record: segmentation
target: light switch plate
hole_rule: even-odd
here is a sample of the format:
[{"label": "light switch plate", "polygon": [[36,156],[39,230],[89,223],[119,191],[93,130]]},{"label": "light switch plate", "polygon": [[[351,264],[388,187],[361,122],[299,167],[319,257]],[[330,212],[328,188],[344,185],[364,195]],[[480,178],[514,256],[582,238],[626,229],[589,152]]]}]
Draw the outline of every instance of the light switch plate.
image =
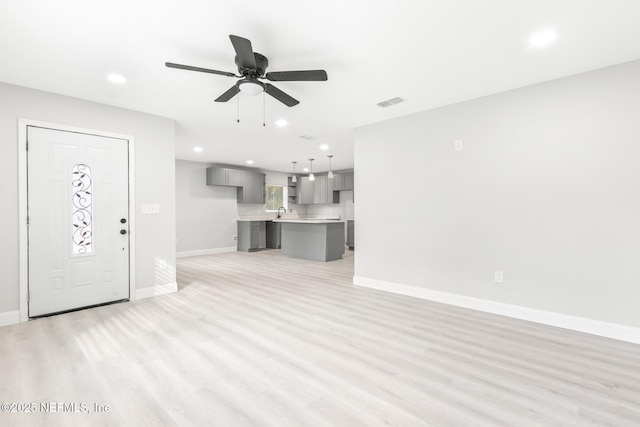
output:
[{"label": "light switch plate", "polygon": [[142,204],[141,207],[141,214],[158,214],[160,213],[160,209],[159,204]]}]

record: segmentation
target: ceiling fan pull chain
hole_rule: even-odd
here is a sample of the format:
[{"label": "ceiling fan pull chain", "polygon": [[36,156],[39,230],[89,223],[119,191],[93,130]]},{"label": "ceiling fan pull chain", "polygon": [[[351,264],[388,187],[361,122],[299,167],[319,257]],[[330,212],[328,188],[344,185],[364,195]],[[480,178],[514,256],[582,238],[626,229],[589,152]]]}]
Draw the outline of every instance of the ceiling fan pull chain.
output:
[{"label": "ceiling fan pull chain", "polygon": [[267,126],[266,125],[265,123],[266,121],[266,106],[265,97],[266,99],[265,91],[263,91],[263,127]]},{"label": "ceiling fan pull chain", "polygon": [[240,105],[239,106],[240,102],[240,96],[238,96],[237,99],[237,123],[241,122],[240,121],[239,117]]}]

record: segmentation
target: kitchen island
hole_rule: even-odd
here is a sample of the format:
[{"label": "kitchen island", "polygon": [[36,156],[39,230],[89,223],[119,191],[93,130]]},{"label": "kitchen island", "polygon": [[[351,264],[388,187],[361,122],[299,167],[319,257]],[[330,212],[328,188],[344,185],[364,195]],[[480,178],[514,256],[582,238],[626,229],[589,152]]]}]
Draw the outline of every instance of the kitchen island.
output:
[{"label": "kitchen island", "polygon": [[343,255],[345,247],[345,222],[338,220],[312,219],[277,219],[272,222],[277,222],[282,224],[281,233],[281,245],[282,255],[294,258],[319,261],[331,261],[341,259]]}]

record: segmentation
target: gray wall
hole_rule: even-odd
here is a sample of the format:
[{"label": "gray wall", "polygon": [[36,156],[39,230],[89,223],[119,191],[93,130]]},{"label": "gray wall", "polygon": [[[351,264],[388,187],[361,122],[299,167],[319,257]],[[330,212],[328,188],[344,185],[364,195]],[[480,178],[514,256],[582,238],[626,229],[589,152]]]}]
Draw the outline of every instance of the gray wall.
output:
[{"label": "gray wall", "polygon": [[[357,129],[355,144],[355,185],[358,190],[355,277],[412,286],[640,328],[640,138],[640,60],[384,122]],[[494,283],[494,270],[504,270],[504,284]],[[463,140],[463,151],[454,150],[454,140]]]},{"label": "gray wall", "polygon": [[236,189],[231,187],[211,186],[206,186],[206,169],[210,164],[181,160],[176,160],[176,214],[177,252],[185,252],[218,248],[228,248],[236,245],[232,237],[237,234],[235,220],[238,215],[236,200]]},{"label": "gray wall", "polygon": [[[19,252],[18,184],[18,119],[22,118],[129,135],[135,137],[135,174],[136,220],[136,284],[138,289],[175,282],[175,201],[174,182],[175,122],[169,119],[31,89],[0,83],[0,183],[3,201],[0,205],[0,255],[3,277],[0,289],[0,313],[19,309]],[[140,204],[160,204],[161,213],[157,215],[140,215]],[[165,260],[169,268],[159,271],[156,267],[159,260]]]}]

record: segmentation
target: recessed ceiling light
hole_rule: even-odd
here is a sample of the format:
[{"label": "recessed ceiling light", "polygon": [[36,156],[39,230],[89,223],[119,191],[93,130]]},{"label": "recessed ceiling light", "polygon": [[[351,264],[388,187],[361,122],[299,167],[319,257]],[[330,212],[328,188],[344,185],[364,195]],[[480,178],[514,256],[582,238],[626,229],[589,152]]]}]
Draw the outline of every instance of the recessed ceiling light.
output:
[{"label": "recessed ceiling light", "polygon": [[112,73],[107,76],[107,79],[111,82],[115,84],[125,84],[127,80],[126,79],[125,77],[120,74]]},{"label": "recessed ceiling light", "polygon": [[197,146],[193,148],[193,151],[196,152],[201,152],[204,150],[202,149],[204,148]]},{"label": "recessed ceiling light", "polygon": [[283,119],[280,119],[275,122],[275,124],[279,127],[284,127],[288,125],[287,121]]},{"label": "recessed ceiling light", "polygon": [[536,33],[530,38],[530,42],[531,46],[536,47],[542,47],[550,44],[556,39],[557,35],[556,31],[551,29],[546,29]]},{"label": "recessed ceiling light", "polygon": [[309,170],[309,168],[305,167],[304,169],[303,167],[303,172],[308,172]]},{"label": "recessed ceiling light", "polygon": [[329,148],[329,145],[325,144],[321,144],[319,148],[322,150],[329,150],[330,146]]},{"label": "recessed ceiling light", "polygon": [[246,163],[247,164],[252,165],[250,164],[254,164],[254,161],[252,160],[247,160]]}]

